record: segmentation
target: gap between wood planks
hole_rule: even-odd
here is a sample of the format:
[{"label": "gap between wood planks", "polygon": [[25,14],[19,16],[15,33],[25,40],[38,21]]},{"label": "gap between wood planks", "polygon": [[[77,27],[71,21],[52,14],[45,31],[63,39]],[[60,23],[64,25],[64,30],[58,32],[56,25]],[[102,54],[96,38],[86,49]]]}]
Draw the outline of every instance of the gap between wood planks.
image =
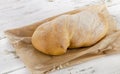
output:
[{"label": "gap between wood planks", "polygon": [[8,74],[21,69],[26,68],[25,66],[18,68],[5,72],[1,74]]}]

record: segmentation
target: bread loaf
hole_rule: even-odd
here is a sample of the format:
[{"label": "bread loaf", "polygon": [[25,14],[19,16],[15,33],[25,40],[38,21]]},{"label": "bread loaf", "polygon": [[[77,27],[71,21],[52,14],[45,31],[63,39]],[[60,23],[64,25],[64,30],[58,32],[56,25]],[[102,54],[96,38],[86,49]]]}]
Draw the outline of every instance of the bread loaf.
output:
[{"label": "bread loaf", "polygon": [[88,10],[84,10],[78,13],[72,14],[66,14],[59,16],[52,20],[45,23],[44,23],[37,28],[33,34],[32,39],[32,43],[35,48],[40,51],[46,54],[53,55],[60,55],[66,53],[67,49],[68,48],[72,48],[85,47],[90,46],[94,44],[103,38],[107,33],[108,29],[108,25],[104,16],[100,13]]}]

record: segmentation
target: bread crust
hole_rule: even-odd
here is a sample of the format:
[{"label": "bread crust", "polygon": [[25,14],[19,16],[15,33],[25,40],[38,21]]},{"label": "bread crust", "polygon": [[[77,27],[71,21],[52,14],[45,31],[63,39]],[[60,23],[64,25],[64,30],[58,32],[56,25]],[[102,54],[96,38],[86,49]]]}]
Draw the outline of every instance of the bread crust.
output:
[{"label": "bread crust", "polygon": [[76,13],[68,14],[64,14],[55,18],[51,20],[46,22],[39,26],[38,27],[33,34],[32,39],[32,43],[35,48],[42,52],[46,54],[53,55],[60,55],[66,53],[68,47],[69,48],[74,48],[90,46],[94,44],[100,40],[106,35],[108,30],[108,26],[106,18],[105,19],[104,14],[100,13],[100,11],[96,11],[90,10],[89,8],[85,10],[84,9],[81,11]]}]

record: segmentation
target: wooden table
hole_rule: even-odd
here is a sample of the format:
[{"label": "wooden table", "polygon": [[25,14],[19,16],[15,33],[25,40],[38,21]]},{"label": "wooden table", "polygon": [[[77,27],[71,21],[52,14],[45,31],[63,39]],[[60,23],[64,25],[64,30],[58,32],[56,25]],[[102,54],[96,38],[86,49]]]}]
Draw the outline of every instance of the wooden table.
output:
[{"label": "wooden table", "polygon": [[[48,17],[62,13],[67,11],[72,10],[81,6],[88,4],[95,3],[96,0],[0,0],[0,74],[30,74],[30,72],[28,71],[23,63],[16,54],[14,48],[9,44],[8,40],[5,36],[3,32],[5,31],[3,30],[14,28],[23,26],[28,25],[35,22],[42,20]],[[120,74],[120,55],[114,55],[112,56],[106,57],[94,60],[78,65],[77,65],[68,69],[72,68],[71,73],[73,74],[77,74],[76,72],[79,68],[79,70],[86,69],[80,73],[79,74],[116,74]],[[107,3],[108,9],[111,15],[117,20],[119,26],[120,20],[120,0],[106,0],[105,2]],[[67,71],[67,69],[65,69],[58,72],[59,71],[52,73],[55,74],[61,74],[61,72],[64,72],[64,74],[69,74]],[[106,69],[103,69],[104,68]]]}]

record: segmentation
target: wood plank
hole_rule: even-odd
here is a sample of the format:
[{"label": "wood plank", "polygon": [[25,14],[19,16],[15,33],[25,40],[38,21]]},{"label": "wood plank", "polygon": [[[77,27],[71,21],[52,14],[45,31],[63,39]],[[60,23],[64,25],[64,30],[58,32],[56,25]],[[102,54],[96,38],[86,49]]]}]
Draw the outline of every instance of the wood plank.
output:
[{"label": "wood plank", "polygon": [[[0,32],[0,36],[3,37],[4,37],[3,31],[7,29],[14,28],[22,26],[28,25],[35,22],[39,21],[51,16],[59,14],[71,9],[73,4],[71,4],[70,0],[68,3],[67,1],[59,2],[60,3],[56,2],[56,3],[46,2],[46,0],[42,1],[38,0],[32,1],[34,0],[27,2],[24,3],[23,1],[22,3],[20,2],[16,3],[18,4],[14,3],[8,4],[3,5],[3,7],[1,7],[0,14],[0,25],[1,23]],[[62,3],[65,2],[64,5]],[[40,15],[43,14],[45,15]],[[62,4],[62,6],[60,5]],[[4,9],[5,8],[7,9]]]},{"label": "wood plank", "polygon": [[21,61],[17,56],[14,49],[13,48],[9,43],[7,38],[0,40],[0,58],[1,56],[0,61],[0,74],[6,72],[8,72],[15,69],[19,68],[24,67],[23,61],[22,63]]},{"label": "wood plank", "polygon": [[113,16],[117,23],[117,29],[120,29],[120,4],[116,5],[108,7],[108,9],[109,13]]},{"label": "wood plank", "polygon": [[28,69],[21,67],[23,68],[20,68],[13,70],[3,73],[4,74],[31,74],[28,70]]}]

